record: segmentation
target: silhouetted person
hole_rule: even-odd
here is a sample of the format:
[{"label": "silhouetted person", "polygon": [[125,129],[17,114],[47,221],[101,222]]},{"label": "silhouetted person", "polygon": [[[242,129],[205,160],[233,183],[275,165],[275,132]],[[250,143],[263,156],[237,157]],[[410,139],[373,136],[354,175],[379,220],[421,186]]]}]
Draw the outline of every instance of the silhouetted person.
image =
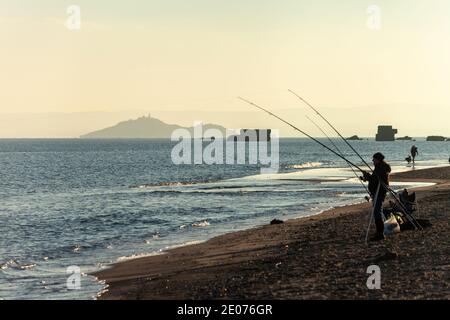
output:
[{"label": "silhouetted person", "polygon": [[373,161],[375,168],[373,173],[364,172],[363,180],[369,182],[368,188],[370,193],[373,200],[373,212],[376,228],[376,236],[370,240],[372,241],[383,240],[384,238],[384,222],[382,216],[382,206],[387,194],[387,188],[389,185],[389,175],[391,171],[390,165],[384,161],[385,157],[382,153],[377,153],[373,155]]},{"label": "silhouetted person", "polygon": [[413,165],[415,165],[415,158],[419,153],[418,154],[418,149],[414,144],[411,148],[411,151],[410,151],[412,159]]}]

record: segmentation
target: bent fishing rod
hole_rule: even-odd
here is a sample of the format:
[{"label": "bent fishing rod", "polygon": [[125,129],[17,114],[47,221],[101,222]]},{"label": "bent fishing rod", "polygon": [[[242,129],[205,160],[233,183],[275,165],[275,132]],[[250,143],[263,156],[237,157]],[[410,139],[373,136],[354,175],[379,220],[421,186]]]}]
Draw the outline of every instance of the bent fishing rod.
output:
[{"label": "bent fishing rod", "polygon": [[320,145],[340,158],[344,160],[348,164],[354,167],[363,173],[365,172],[364,170],[357,165],[352,162],[345,157],[329,147],[317,139],[313,137],[304,131],[300,129],[294,125],[283,119],[277,115],[255,103],[241,97],[238,97],[238,99],[242,100],[242,101],[259,109],[276,118],[294,129],[312,140]]},{"label": "bent fishing rod", "polygon": [[289,93],[290,92],[303,102],[309,107],[321,118],[335,131],[338,135],[351,149],[362,161],[370,170],[372,172],[374,171],[371,167],[365,160],[356,150],[341,134],[321,113],[313,106],[307,101],[291,89],[288,89]]},{"label": "bent fishing rod", "polygon": [[[306,118],[312,122],[327,138],[329,141],[335,148],[339,153],[343,154],[343,153],[322,128],[310,118],[307,115]],[[407,210],[400,201],[398,201],[402,209],[406,215],[407,217],[415,227],[419,229],[419,228],[423,230],[422,226],[419,223],[413,216],[409,217],[409,213],[405,210]],[[371,198],[371,195],[368,189],[364,183],[362,182],[357,173],[353,167],[349,165],[349,166],[363,187],[369,195]],[[377,177],[380,183],[380,187],[382,185],[387,190],[391,189],[385,184]],[[370,223],[371,225],[372,218],[370,218],[369,227],[367,228],[370,228]],[[379,196],[375,196],[376,199]],[[391,192],[396,192],[392,190]],[[395,199],[395,195],[393,194],[393,195]],[[378,195],[378,191],[377,189],[377,193]],[[367,239],[367,235],[366,233],[366,237]]]},{"label": "bent fishing rod", "polygon": [[339,157],[344,160],[353,172],[365,190],[370,195],[369,191],[365,185],[360,179],[354,168],[355,166],[359,171],[364,172],[361,168],[351,162],[343,156],[343,154],[335,143],[331,139],[313,120],[308,117],[307,118],[325,135],[333,146],[335,147],[336,151],[333,150],[321,142],[297,127],[288,122],[266,109],[248,100],[241,97],[237,97],[241,100],[265,112],[281,121],[290,126],[301,133],[319,144],[323,147],[332,152]]},{"label": "bent fishing rod", "polygon": [[[309,107],[320,117],[335,131],[338,135],[353,151],[363,162],[370,170],[372,174],[375,174],[373,169],[370,166],[364,159],[347,140],[318,110],[307,101],[299,95],[289,88],[288,91],[290,92],[303,102]],[[406,208],[403,204],[398,198],[396,192],[380,179],[380,178],[377,174],[376,176],[379,182],[394,198],[401,208],[402,210],[416,228],[423,230],[423,228],[415,218],[408,212]],[[363,170],[362,173],[366,173]]]},{"label": "bent fishing rod", "polygon": [[[275,114],[261,106],[253,102],[248,100],[241,97],[237,98],[248,104],[255,107],[276,118],[304,135],[320,145],[337,156],[345,161],[350,165],[351,165],[357,169],[362,173],[366,173],[366,171],[361,168],[357,165],[352,162],[342,155],[332,149],[317,139],[313,137],[304,131]],[[423,228],[418,223],[415,218],[411,216],[401,202],[396,196],[392,189],[385,185],[378,176],[379,182],[389,191],[390,191],[394,198],[402,208],[404,211],[405,215],[409,218],[413,225],[417,228],[418,224],[422,230]]]}]

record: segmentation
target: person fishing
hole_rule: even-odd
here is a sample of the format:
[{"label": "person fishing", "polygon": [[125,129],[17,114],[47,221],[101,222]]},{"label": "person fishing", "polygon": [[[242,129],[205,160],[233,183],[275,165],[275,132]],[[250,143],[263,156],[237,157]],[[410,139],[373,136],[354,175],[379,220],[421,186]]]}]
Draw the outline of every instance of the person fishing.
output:
[{"label": "person fishing", "polygon": [[378,152],[373,155],[373,163],[375,167],[373,174],[363,170],[363,175],[362,179],[369,182],[368,187],[370,193],[373,200],[373,214],[375,222],[376,228],[376,235],[370,240],[375,241],[384,240],[384,222],[382,216],[382,206],[387,194],[387,188],[389,185],[389,175],[391,171],[391,166],[385,161],[385,157],[382,153]]},{"label": "person fishing", "polygon": [[[373,161],[375,165],[375,172],[364,159],[342,135],[320,112],[304,99],[293,91],[288,91],[298,97],[301,101],[307,105],[331,127],[338,135],[362,161],[368,167],[372,174],[367,172],[344,156],[338,149],[334,150],[319,140],[298,127],[282,118],[265,108],[249,100],[239,97],[238,99],[262,111],[279,120],[307,137],[338,157],[345,161],[348,165],[361,172],[369,182],[372,191],[368,192],[374,200],[374,216],[376,216],[377,226],[377,235],[371,240],[379,240],[384,239],[384,224],[382,216],[382,205],[388,191],[395,201],[399,205],[413,225],[415,229],[423,229],[416,219],[411,215],[404,211],[397,194],[389,186],[389,175],[391,171],[391,167],[384,160],[384,156],[380,153],[373,155]],[[364,181],[364,176],[360,178]]]},{"label": "person fishing", "polygon": [[419,153],[418,154],[418,149],[414,144],[411,148],[410,152],[411,154],[413,165],[415,165],[415,158]]}]

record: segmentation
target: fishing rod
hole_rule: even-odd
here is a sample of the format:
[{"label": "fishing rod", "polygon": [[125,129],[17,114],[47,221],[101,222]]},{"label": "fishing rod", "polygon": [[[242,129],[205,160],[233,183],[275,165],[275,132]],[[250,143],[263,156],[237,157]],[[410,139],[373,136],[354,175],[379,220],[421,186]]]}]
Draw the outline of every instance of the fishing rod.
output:
[{"label": "fishing rod", "polygon": [[359,157],[365,165],[369,168],[372,173],[374,171],[371,167],[364,159],[348,141],[341,134],[321,113],[313,106],[307,101],[291,89],[288,89],[289,93],[290,92],[303,102],[309,107],[320,117],[339,135],[339,137],[343,139],[345,143],[349,146],[354,153],[359,156]]},{"label": "fishing rod", "polygon": [[[315,122],[310,118],[307,116],[305,116],[308,120],[320,130],[332,145],[333,145],[337,152],[343,155],[343,153],[340,149],[332,140],[324,130]],[[349,167],[352,171],[356,177],[357,179],[368,194],[370,195],[370,193],[368,189],[365,184],[361,181],[357,173],[353,167],[347,163]],[[369,200],[369,198],[366,199]]]},{"label": "fishing rod", "polygon": [[304,135],[317,143],[326,149],[345,161],[350,165],[351,165],[363,173],[365,171],[342,155],[332,149],[317,139],[313,137],[304,131],[300,129],[294,125],[283,119],[277,115],[253,102],[248,100],[241,97],[238,97],[238,99],[242,100],[242,101],[259,109],[265,112],[281,121]]},{"label": "fishing rod", "polygon": [[[326,137],[339,153],[343,154],[343,153],[340,149],[320,126],[310,118],[307,116],[305,116],[308,120],[314,124]],[[369,195],[369,197],[366,196],[366,199],[369,203],[371,195],[370,192],[367,187],[361,180],[357,173],[353,167],[349,165],[350,170],[351,169],[362,186]],[[371,212],[367,220],[369,221],[365,237],[365,243],[367,244],[368,235],[373,219],[373,215]],[[380,185],[377,189],[377,193],[378,195]],[[363,229],[361,236],[363,235],[364,231]]]},{"label": "fishing rod", "polygon": [[[238,96],[238,99],[263,111],[276,118],[304,135],[320,145],[337,156],[345,161],[350,165],[351,165],[363,173],[365,173],[365,171],[342,155],[332,149],[320,141],[294,125],[283,119],[277,115],[253,102]],[[409,218],[409,213],[400,201],[389,187],[384,184],[382,185],[392,193],[395,199],[403,209],[405,214],[410,220],[413,225],[417,228],[416,224],[413,217]],[[379,182],[382,183],[382,181],[378,178]]]},{"label": "fishing rod", "polygon": [[[315,113],[325,121],[339,136],[352,150],[363,162],[370,170],[372,174],[375,174],[374,170],[370,166],[364,159],[347,140],[322,114],[307,101],[300,96],[292,90],[288,89],[289,93],[290,92],[312,109]],[[376,176],[379,182],[393,197],[399,205],[403,212],[406,216],[417,229],[423,230],[423,228],[415,218],[408,212],[406,208],[397,196],[396,192],[380,179],[380,178],[377,174]],[[362,171],[363,175],[366,172]]]},{"label": "fishing rod", "polygon": [[[336,145],[322,128],[310,118],[307,115],[306,118],[310,121],[326,136],[329,141],[335,148],[339,153],[344,154],[340,150],[338,146]],[[355,175],[358,180],[369,195],[371,194],[365,184],[361,181],[357,173],[352,166],[349,165],[349,166]],[[369,230],[372,223],[373,218],[373,214],[370,214],[368,227],[367,229],[365,241],[367,244],[367,239]],[[378,196],[379,191],[381,183],[380,183],[377,189],[377,192],[375,198],[375,200]],[[416,221],[409,219],[413,225],[417,228]],[[369,198],[367,198],[367,201],[369,201]],[[420,224],[418,225],[422,228]]]}]

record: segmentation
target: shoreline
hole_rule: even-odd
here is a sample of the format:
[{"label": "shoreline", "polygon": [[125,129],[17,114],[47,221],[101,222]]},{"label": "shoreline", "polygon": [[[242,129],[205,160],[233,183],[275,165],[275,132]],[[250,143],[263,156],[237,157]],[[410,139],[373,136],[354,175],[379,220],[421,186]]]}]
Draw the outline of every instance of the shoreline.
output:
[{"label": "shoreline", "polygon": [[[165,251],[164,254],[147,256],[115,263],[110,268],[94,273],[94,276],[108,284],[107,291],[101,295],[99,299],[303,299],[352,298],[375,299],[387,297],[401,299],[422,297],[420,293],[399,295],[383,293],[379,294],[384,290],[364,290],[367,276],[361,265],[362,261],[372,258],[376,260],[390,252],[395,252],[396,258],[386,262],[397,262],[405,257],[396,243],[397,239],[428,232],[430,230],[404,232],[389,238],[380,245],[371,244],[367,247],[361,234],[367,227],[367,218],[370,207],[367,202],[333,208],[314,215],[287,220],[281,225],[266,225],[220,235],[199,244],[188,245]],[[396,173],[392,177],[394,182],[419,182],[436,183],[431,186],[414,188],[418,195],[419,200],[437,196],[443,192],[450,200],[450,167],[441,167]],[[439,298],[440,292],[445,295],[440,298],[449,298],[448,281],[441,281],[445,288],[429,294],[423,293],[425,298]],[[350,276],[350,270],[340,270],[349,263],[352,265],[354,275]],[[327,282],[318,278],[317,270],[329,277]],[[343,258],[336,247],[341,247],[346,254]],[[310,279],[308,272],[314,274],[314,279]],[[361,260],[356,253],[367,257]],[[448,215],[448,208],[441,214]],[[300,256],[298,252],[305,254],[305,259]],[[427,204],[420,209],[427,210]],[[317,252],[310,251],[313,246]],[[255,279],[255,273],[261,275]],[[442,247],[440,239],[438,247]],[[447,202],[443,200],[434,203]],[[340,282],[350,282],[345,285]],[[444,269],[449,267],[444,264]]]}]

